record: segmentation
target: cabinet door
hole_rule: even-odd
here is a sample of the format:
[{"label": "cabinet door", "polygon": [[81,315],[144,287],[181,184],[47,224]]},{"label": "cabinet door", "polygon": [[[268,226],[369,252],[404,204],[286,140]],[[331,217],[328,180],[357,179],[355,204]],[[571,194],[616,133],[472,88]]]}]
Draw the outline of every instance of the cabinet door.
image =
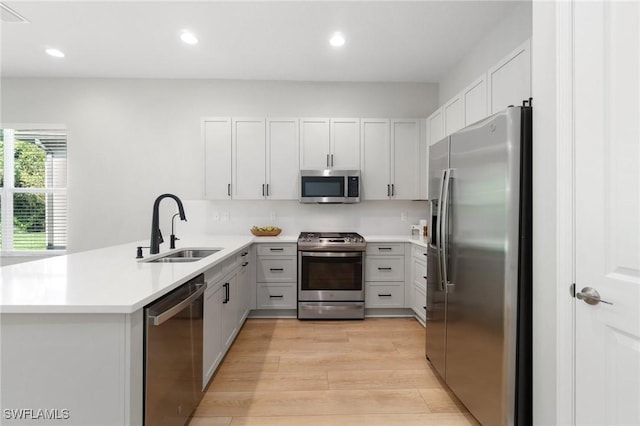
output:
[{"label": "cabinet door", "polygon": [[444,117],[444,129],[445,135],[449,135],[460,129],[464,127],[464,112],[463,101],[461,96],[456,96],[445,104],[443,107]]},{"label": "cabinet door", "polygon": [[427,119],[428,139],[430,145],[435,144],[445,136],[444,129],[444,124],[442,107],[437,110]]},{"label": "cabinet door", "polygon": [[222,304],[225,292],[224,288],[218,287],[215,291],[211,289],[205,292],[204,307],[203,336],[203,389],[206,387],[223,355],[222,336]]},{"label": "cabinet door", "polygon": [[300,120],[300,169],[325,169],[330,167],[330,120],[323,118],[304,118]]},{"label": "cabinet door", "polygon": [[487,115],[487,92],[486,75],[483,75],[462,91],[462,95],[464,108],[464,126],[466,126],[476,122],[486,117]]},{"label": "cabinet door", "polygon": [[410,120],[391,120],[391,126],[392,164],[392,187],[391,194],[393,199],[404,200],[413,200],[426,198],[426,194],[421,194],[420,178],[423,174],[421,169],[426,161],[426,158],[422,158],[420,146],[421,141],[420,136],[420,121],[412,119]]},{"label": "cabinet door", "polygon": [[360,120],[356,118],[345,118],[341,119],[330,119],[330,167],[338,169],[347,169],[358,170],[360,166]]},{"label": "cabinet door", "polygon": [[233,142],[232,165],[233,176],[232,185],[232,198],[237,199],[254,200],[264,198],[263,190],[266,184],[265,173],[266,154],[265,133],[265,119],[235,118],[232,121],[232,138]]},{"label": "cabinet door", "polygon": [[204,187],[204,197],[210,199],[231,199],[231,148],[232,144],[231,131],[231,118],[207,118],[202,120],[204,143],[204,174],[205,178]]},{"label": "cabinet door", "polygon": [[412,304],[412,308],[415,313],[420,320],[424,324],[426,320],[426,291],[422,287],[414,286],[413,289]]},{"label": "cabinet door", "polygon": [[523,100],[528,99],[531,95],[531,70],[530,47],[530,41],[527,41],[495,66],[488,71],[489,97],[489,113],[492,114],[503,110],[510,105],[521,105]]},{"label": "cabinet door", "polygon": [[361,188],[362,192],[361,197],[365,200],[377,200],[388,199],[390,195],[390,158],[391,154],[390,143],[390,129],[389,120],[379,119],[363,119],[361,123],[361,134],[362,138],[361,145],[362,160],[361,163]]},{"label": "cabinet door", "polygon": [[236,280],[237,287],[236,296],[238,300],[238,307],[237,311],[238,315],[237,320],[239,326],[242,324],[249,312],[249,265],[248,258],[243,261],[242,265],[237,273]]},{"label": "cabinet door", "polygon": [[298,200],[299,163],[299,139],[298,118],[292,118],[290,119],[268,119],[266,124],[267,128],[267,159],[266,163],[267,171],[267,181],[268,187],[266,192],[269,199],[284,200]]},{"label": "cabinet door", "polygon": [[239,301],[237,295],[237,277],[235,273],[224,279],[222,291],[227,293],[223,295],[222,306],[222,336],[223,348],[226,350],[232,343],[238,328],[238,309]]}]

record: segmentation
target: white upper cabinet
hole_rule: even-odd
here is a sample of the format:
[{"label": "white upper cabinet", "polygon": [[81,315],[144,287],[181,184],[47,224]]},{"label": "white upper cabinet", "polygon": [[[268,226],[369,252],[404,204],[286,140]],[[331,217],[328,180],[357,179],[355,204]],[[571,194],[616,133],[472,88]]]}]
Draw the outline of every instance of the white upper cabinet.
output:
[{"label": "white upper cabinet", "polygon": [[464,119],[464,108],[462,96],[458,95],[446,103],[442,108],[444,115],[444,129],[445,135],[451,134],[465,126]]},{"label": "white upper cabinet", "polygon": [[360,162],[360,128],[359,119],[301,118],[300,123],[300,169],[324,169],[328,168],[347,169],[358,169]]},{"label": "white upper cabinet", "polygon": [[257,200],[261,199],[292,200],[298,199],[297,186],[299,171],[299,135],[297,118],[270,119],[258,118],[206,118],[202,120],[203,127],[205,166],[205,199],[224,199]]},{"label": "white upper cabinet", "polygon": [[205,163],[204,172],[205,177],[204,188],[204,197],[210,199],[231,199],[232,157],[231,118],[224,117],[222,118],[206,118],[202,120],[202,129],[204,141],[204,159]]},{"label": "white upper cabinet", "polygon": [[426,160],[426,150],[421,141],[420,119],[396,119],[392,120],[378,119],[363,119],[361,125],[362,139],[361,143],[362,159],[361,171],[362,187],[362,198],[366,200],[379,200],[386,199],[409,200],[422,199],[426,198],[421,180],[424,175]]},{"label": "white upper cabinet", "polygon": [[464,110],[464,126],[469,125],[486,117],[487,115],[487,93],[486,74],[482,74],[484,75],[477,79],[461,92],[461,96]]},{"label": "white upper cabinet", "polygon": [[433,112],[427,119],[428,142],[430,145],[434,144],[440,140],[445,136],[444,126],[443,111],[442,107]]},{"label": "white upper cabinet", "polygon": [[424,165],[426,161],[426,153],[424,149],[421,145],[420,128],[420,120],[416,119],[406,119],[404,120],[391,120],[392,173],[391,192],[391,198],[401,200],[409,200],[426,199],[426,193],[421,193],[425,185],[421,185],[421,178],[426,178],[424,174]]},{"label": "white upper cabinet", "polygon": [[266,119],[267,153],[266,163],[267,171],[267,177],[265,193],[268,199],[283,200],[298,200],[299,160],[299,122],[297,118],[284,118],[282,119]]},{"label": "white upper cabinet", "polygon": [[521,105],[523,100],[528,99],[531,95],[531,66],[530,41],[527,41],[512,52],[495,66],[490,69],[487,74],[488,78],[489,97],[488,101],[489,111],[489,115],[500,111],[511,105],[517,106]]},{"label": "white upper cabinet", "polygon": [[388,199],[390,195],[390,184],[391,180],[390,171],[391,167],[390,128],[390,121],[386,119],[362,119],[361,124],[361,133],[362,137],[361,150],[362,155],[361,178],[361,182],[362,198],[368,200],[377,200]]},{"label": "white upper cabinet", "polygon": [[330,159],[329,155],[330,147],[330,119],[322,118],[302,118],[300,121],[300,169],[325,169],[330,167]]},{"label": "white upper cabinet", "polygon": [[427,139],[430,146],[443,138],[490,115],[503,110],[510,105],[518,106],[531,96],[531,73],[530,40],[520,46],[457,94],[427,118]]},{"label": "white upper cabinet", "polygon": [[355,170],[359,169],[360,163],[360,120],[357,118],[344,118],[340,119],[330,119],[330,167],[338,169],[350,169]]},{"label": "white upper cabinet", "polygon": [[232,170],[233,174],[232,185],[232,198],[237,199],[253,200],[263,198],[266,184],[265,178],[266,174],[265,160],[266,156],[265,129],[265,120],[261,118],[232,118]]}]

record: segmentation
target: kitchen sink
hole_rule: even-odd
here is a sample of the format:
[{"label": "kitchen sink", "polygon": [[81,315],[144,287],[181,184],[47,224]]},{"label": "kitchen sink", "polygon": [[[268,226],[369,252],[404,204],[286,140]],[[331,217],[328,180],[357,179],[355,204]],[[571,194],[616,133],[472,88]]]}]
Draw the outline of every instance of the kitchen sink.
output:
[{"label": "kitchen sink", "polygon": [[220,249],[184,249],[168,254],[161,258],[203,258],[216,253],[220,251]]},{"label": "kitchen sink", "polygon": [[186,263],[198,261],[202,259],[203,258],[185,257],[163,257],[155,259],[145,261],[148,263]]},{"label": "kitchen sink", "polygon": [[220,251],[222,249],[214,248],[210,249],[192,248],[186,248],[166,254],[162,256],[144,261],[148,263],[184,263],[195,262]]}]

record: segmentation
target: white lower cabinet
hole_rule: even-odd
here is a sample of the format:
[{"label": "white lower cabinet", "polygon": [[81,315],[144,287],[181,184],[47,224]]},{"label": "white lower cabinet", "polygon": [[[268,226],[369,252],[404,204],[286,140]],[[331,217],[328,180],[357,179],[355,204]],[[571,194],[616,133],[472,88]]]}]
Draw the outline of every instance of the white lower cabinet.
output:
[{"label": "white lower cabinet", "polygon": [[365,290],[365,305],[369,308],[400,308],[404,307],[404,283],[398,282],[367,282]]},{"label": "white lower cabinet", "polygon": [[368,243],[366,248],[365,271],[365,308],[401,308],[405,307],[405,257],[404,255],[405,243]]},{"label": "white lower cabinet", "polygon": [[205,281],[208,287],[204,294],[203,355],[203,388],[206,387],[224,355],[231,345],[251,308],[250,303],[251,299],[248,295],[251,279],[249,274],[250,252],[248,248],[243,250],[234,257],[214,266],[205,272]]},{"label": "white lower cabinet", "polygon": [[426,320],[426,276],[427,272],[426,253],[426,248],[412,244],[411,273],[411,288],[412,295],[411,306],[417,317],[423,322]]},{"label": "white lower cabinet", "polygon": [[297,250],[296,243],[267,243],[257,244],[256,253],[256,278],[257,282],[256,305],[257,309],[296,309],[297,299]]},{"label": "white lower cabinet", "polygon": [[222,303],[222,336],[223,346],[225,350],[230,346],[239,327],[238,320],[238,312],[239,304],[237,288],[237,273],[235,272],[227,276],[223,281],[222,288],[224,292]]},{"label": "white lower cabinet", "polygon": [[205,292],[204,307],[203,346],[203,389],[205,388],[223,357],[222,330],[220,326],[222,322],[222,310],[220,307],[224,298],[225,292],[221,286],[210,285]]},{"label": "white lower cabinet", "polygon": [[280,284],[260,283],[257,288],[257,309],[291,309],[296,308],[296,288],[295,284],[285,283]]}]

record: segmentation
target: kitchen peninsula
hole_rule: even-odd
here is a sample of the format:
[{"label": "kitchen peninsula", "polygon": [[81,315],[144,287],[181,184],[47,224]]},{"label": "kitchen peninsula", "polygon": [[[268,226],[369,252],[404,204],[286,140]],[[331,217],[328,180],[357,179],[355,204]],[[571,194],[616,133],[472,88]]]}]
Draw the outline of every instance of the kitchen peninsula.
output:
[{"label": "kitchen peninsula", "polygon": [[[208,236],[186,237],[181,240],[182,247],[219,248],[218,252],[192,263],[146,263],[157,255],[138,262],[135,258],[138,242],[51,258],[0,268],[0,335],[2,346],[1,370],[2,424],[42,424],[43,417],[35,418],[38,413],[55,417],[60,413],[65,414],[55,421],[67,425],[142,425],[143,393],[143,307],[201,273],[241,263],[237,259],[248,251],[253,257],[255,243],[294,244],[297,237]],[[424,240],[401,236],[365,236],[368,242],[393,243],[424,248]],[[255,275],[249,274],[248,293],[254,293],[245,306],[255,310]],[[232,340],[246,317],[245,313],[232,336]],[[411,270],[410,262],[405,262],[405,271]]]}]

